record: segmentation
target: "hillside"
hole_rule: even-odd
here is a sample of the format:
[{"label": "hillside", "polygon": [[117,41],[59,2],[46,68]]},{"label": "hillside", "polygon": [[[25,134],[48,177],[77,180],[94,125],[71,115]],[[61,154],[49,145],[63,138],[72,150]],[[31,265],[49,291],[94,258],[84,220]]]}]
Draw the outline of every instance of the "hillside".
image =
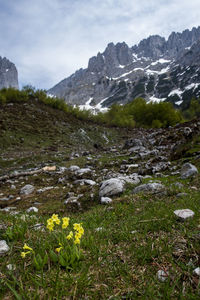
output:
[{"label": "hillside", "polygon": [[[1,265],[0,292],[2,299],[197,299],[199,295],[199,281],[198,268],[200,264],[199,230],[200,164],[200,119],[163,129],[146,129],[138,128],[130,129],[105,126],[81,120],[70,114],[36,101],[27,102],[11,102],[0,106],[0,219],[0,261]],[[78,224],[80,233],[82,225],[84,232],[79,245],[71,243],[69,232],[74,230],[72,223]],[[184,220],[174,214],[174,210],[189,209],[195,214]],[[70,224],[63,229],[65,239],[59,232],[59,219],[70,217]],[[58,214],[52,233],[46,226],[52,214]]]},{"label": "hillside", "polygon": [[49,94],[59,97],[64,98],[66,102],[74,105],[78,105],[84,108],[94,110],[103,110],[115,103],[124,104],[129,102],[138,97],[143,97],[147,101],[165,101],[172,102],[175,107],[183,107],[187,106],[192,97],[199,97],[200,93],[199,68],[199,51],[200,27],[190,30],[186,30],[181,33],[172,32],[167,40],[162,37],[157,35],[151,36],[143,40],[137,45],[130,47],[124,42],[115,44],[110,42],[104,51],[89,59],[88,68],[78,70],[69,77],[64,79],[49,90]]}]

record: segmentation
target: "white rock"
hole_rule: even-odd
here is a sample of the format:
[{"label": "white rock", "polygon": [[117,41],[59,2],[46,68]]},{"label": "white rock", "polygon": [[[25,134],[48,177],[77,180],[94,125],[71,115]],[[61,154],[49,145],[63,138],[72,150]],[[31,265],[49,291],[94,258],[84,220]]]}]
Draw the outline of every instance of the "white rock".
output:
[{"label": "white rock", "polygon": [[68,170],[71,172],[74,172],[80,169],[80,167],[75,165],[71,165],[73,166],[70,166]]},{"label": "white rock", "polygon": [[140,192],[144,193],[148,193],[155,194],[161,192],[165,190],[165,186],[160,183],[154,182],[151,183],[143,184],[134,188],[133,193],[140,193]]},{"label": "white rock", "polygon": [[45,187],[37,190],[37,193],[41,193],[52,189],[55,187],[53,186],[48,186],[50,187]]},{"label": "white rock", "polygon": [[16,270],[16,266],[12,264],[9,264],[6,266],[9,271],[13,271]]},{"label": "white rock", "polygon": [[37,213],[38,212],[38,208],[34,207],[31,207],[27,209],[26,212],[28,213],[33,212]]},{"label": "white rock", "polygon": [[101,227],[99,227],[94,230],[97,232],[99,232],[103,230],[103,228]]},{"label": "white rock", "polygon": [[194,216],[194,212],[192,210],[188,209],[183,209],[179,210],[175,210],[174,213],[176,216],[182,219],[186,219]]},{"label": "white rock", "polygon": [[181,171],[181,179],[186,179],[190,177],[195,176],[198,172],[197,168],[193,165],[189,163],[186,163],[182,166]]},{"label": "white rock", "polygon": [[3,255],[7,253],[10,249],[5,240],[0,240],[0,255]]},{"label": "white rock", "polygon": [[103,181],[100,187],[99,194],[100,197],[116,195],[121,193],[122,192],[123,192],[125,182],[117,178],[112,178],[105,181]]},{"label": "white rock", "polygon": [[194,274],[200,276],[200,267],[197,267],[193,272]]},{"label": "white rock", "polygon": [[108,204],[112,203],[112,199],[108,197],[101,197],[101,201],[100,199],[101,204]]},{"label": "white rock", "polygon": [[75,174],[77,177],[82,178],[82,176],[88,175],[91,174],[92,170],[89,168],[82,168],[80,169],[75,172]]},{"label": "white rock", "polygon": [[34,190],[35,189],[33,185],[28,184],[26,185],[25,186],[21,188],[20,193],[21,194],[27,195],[31,194]]},{"label": "white rock", "polygon": [[168,277],[168,273],[162,270],[159,270],[157,273],[158,280],[162,282],[166,281]]}]

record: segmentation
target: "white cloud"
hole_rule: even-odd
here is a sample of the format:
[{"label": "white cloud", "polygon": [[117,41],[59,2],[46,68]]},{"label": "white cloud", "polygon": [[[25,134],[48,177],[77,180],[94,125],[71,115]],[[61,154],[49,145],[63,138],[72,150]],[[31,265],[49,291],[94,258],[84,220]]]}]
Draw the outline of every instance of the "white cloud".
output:
[{"label": "white cloud", "polygon": [[88,59],[99,51],[103,52],[107,44],[112,41],[115,43],[125,41],[131,46],[138,42],[143,38],[147,37],[151,34],[158,34],[167,37],[171,31],[182,31],[187,28],[191,29],[194,26],[198,26],[200,18],[200,4],[199,0],[170,0],[166,1],[162,0],[90,0],[36,0],[32,1],[20,0],[16,1],[10,0],[0,0],[0,26],[1,30],[0,43],[1,44],[0,55],[5,56],[15,63],[18,69],[20,84],[25,84],[30,83],[35,86],[41,88],[49,88],[72,73],[79,68],[87,66]]}]

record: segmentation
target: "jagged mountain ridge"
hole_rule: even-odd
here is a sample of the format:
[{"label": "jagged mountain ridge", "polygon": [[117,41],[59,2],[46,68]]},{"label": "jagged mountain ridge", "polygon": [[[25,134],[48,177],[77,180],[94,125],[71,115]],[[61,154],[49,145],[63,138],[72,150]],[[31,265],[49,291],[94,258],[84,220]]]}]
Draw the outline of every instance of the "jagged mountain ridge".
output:
[{"label": "jagged mountain ridge", "polygon": [[186,30],[181,33],[171,33],[168,39],[155,35],[149,37],[143,40],[137,45],[130,48],[125,42],[115,44],[109,43],[107,47],[103,53],[99,53],[95,56],[89,59],[88,68],[79,70],[53,87],[48,92],[53,95],[64,98],[66,102],[87,108],[100,109],[108,107],[114,103],[124,104],[132,100],[137,97],[143,97],[147,100],[157,101],[164,100],[173,102],[177,106],[183,105],[193,96],[198,97],[200,94],[200,47],[200,27],[190,30]]},{"label": "jagged mountain ridge", "polygon": [[18,73],[15,65],[11,62],[5,57],[3,59],[0,55],[0,89],[2,88],[6,88],[13,87],[18,89],[19,88],[18,81]]}]

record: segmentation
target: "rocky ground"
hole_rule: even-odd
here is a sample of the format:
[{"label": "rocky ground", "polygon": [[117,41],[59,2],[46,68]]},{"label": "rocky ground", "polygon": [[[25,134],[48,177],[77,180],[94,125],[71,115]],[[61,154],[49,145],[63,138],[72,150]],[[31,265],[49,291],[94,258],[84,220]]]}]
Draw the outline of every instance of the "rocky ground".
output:
[{"label": "rocky ground", "polygon": [[[107,128],[73,119],[62,112],[41,106],[22,104],[9,104],[0,111],[0,125],[1,129],[0,138],[1,143],[0,174],[0,213],[15,216],[23,214],[49,215],[53,213],[62,214],[82,214],[101,204],[108,206],[112,209],[112,205],[116,202],[126,201],[141,194],[150,195],[151,199],[172,197],[174,202],[177,198],[186,199],[190,197],[193,192],[196,196],[200,191],[199,178],[200,158],[200,119],[165,129],[137,129],[129,130],[114,128]],[[182,219],[192,218],[194,214],[199,216],[199,210],[194,212],[188,204],[183,207],[177,207],[173,214]],[[161,281],[165,279],[166,275],[163,270],[158,270],[158,275]],[[9,250],[8,245],[4,241],[0,248]],[[5,231],[7,224],[1,223],[1,231]],[[195,268],[199,267],[198,259],[195,259]]]}]

